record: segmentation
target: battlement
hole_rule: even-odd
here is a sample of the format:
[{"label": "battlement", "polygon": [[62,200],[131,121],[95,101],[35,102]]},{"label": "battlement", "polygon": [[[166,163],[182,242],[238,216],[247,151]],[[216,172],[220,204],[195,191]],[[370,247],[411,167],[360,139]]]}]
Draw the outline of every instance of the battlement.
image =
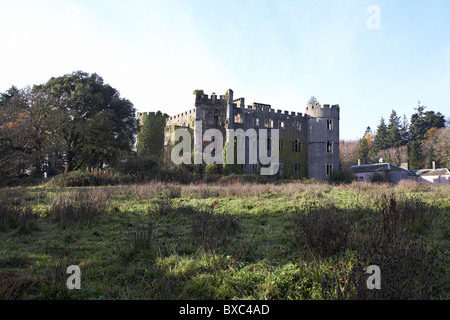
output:
[{"label": "battlement", "polygon": [[217,96],[214,92],[209,96],[206,94],[201,94],[197,92],[196,95],[195,105],[197,106],[202,104],[211,105],[219,104],[222,105],[226,103],[226,96],[224,95]]},{"label": "battlement", "polygon": [[243,108],[238,106],[237,104],[234,104],[237,114],[242,112],[247,114],[251,114],[256,112],[266,116],[280,119],[283,118],[289,119],[290,118],[307,118],[308,115],[298,112],[290,111],[286,111],[278,109],[276,110],[271,108],[271,106],[266,104],[255,103],[252,105],[248,105]]},{"label": "battlement", "polygon": [[319,104],[315,104],[317,105],[307,106],[306,109],[305,113],[311,116],[311,117],[322,118],[335,118],[339,119],[340,112],[340,108],[338,104],[335,105],[325,104],[322,106]]},{"label": "battlement", "polygon": [[166,121],[166,122],[170,122],[170,121],[179,119],[187,117],[191,117],[195,116],[195,109],[191,109],[189,110],[184,112],[167,118]]},{"label": "battlement", "polygon": [[335,109],[339,110],[340,109],[339,104],[333,105],[332,104],[330,108],[330,104],[324,104],[322,107],[320,104],[316,104],[316,105],[307,106],[306,109],[306,111],[313,111],[319,109]]}]

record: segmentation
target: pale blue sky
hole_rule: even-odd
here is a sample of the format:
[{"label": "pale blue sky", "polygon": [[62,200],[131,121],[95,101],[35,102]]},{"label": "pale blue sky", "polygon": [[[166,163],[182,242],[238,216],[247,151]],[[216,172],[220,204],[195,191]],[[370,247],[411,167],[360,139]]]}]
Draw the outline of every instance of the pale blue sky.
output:
[{"label": "pale blue sky", "polygon": [[[120,91],[122,96],[132,101],[138,111],[161,111],[173,115],[193,107],[194,101],[193,90],[202,89],[207,93],[224,94],[228,88],[233,89],[236,97],[246,97],[246,104],[257,102],[271,104],[276,109],[303,112],[308,99],[315,95],[322,104],[339,104],[341,108],[341,139],[359,139],[368,125],[375,129],[381,117],[388,118],[392,109],[410,118],[419,100],[430,109],[450,115],[450,0],[436,1],[323,0],[309,1],[218,0],[88,1],[79,0],[37,1],[0,1],[0,92],[6,91],[12,84],[18,87],[46,82],[49,78],[80,70],[101,75],[105,81]],[[380,28],[371,30],[366,25],[372,14],[366,11],[372,4],[380,9]]]}]

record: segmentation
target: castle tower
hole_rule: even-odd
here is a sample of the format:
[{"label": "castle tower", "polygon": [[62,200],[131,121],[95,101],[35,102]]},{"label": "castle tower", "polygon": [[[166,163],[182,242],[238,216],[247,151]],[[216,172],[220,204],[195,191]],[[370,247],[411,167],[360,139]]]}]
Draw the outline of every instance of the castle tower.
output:
[{"label": "castle tower", "polygon": [[308,132],[307,136],[308,146],[308,164],[309,178],[314,178],[319,180],[328,179],[331,173],[335,170],[339,170],[339,130],[340,110],[339,105],[335,105],[331,106],[326,104],[322,106],[316,105],[306,107],[305,114],[309,115],[308,122]]}]

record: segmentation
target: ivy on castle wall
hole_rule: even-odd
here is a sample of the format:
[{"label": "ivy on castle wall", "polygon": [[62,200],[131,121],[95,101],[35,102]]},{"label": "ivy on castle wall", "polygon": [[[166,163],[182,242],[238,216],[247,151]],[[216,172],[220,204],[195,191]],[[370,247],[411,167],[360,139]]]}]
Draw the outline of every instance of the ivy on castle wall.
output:
[{"label": "ivy on castle wall", "polygon": [[[304,137],[298,137],[298,134],[294,128],[287,128],[280,131],[280,139],[282,146],[280,149],[280,159],[282,159],[284,164],[283,171],[283,178],[291,178],[297,179],[308,178],[308,162],[307,143]],[[300,151],[298,152],[294,151],[292,146],[296,139],[300,139]],[[298,164],[299,168],[298,172],[295,172],[295,164]]]},{"label": "ivy on castle wall", "polygon": [[141,118],[140,129],[137,135],[137,149],[138,155],[148,155],[152,157],[155,161],[159,161],[163,155],[164,143],[164,133],[166,122],[167,114],[164,114],[159,111],[155,113],[141,114]]}]

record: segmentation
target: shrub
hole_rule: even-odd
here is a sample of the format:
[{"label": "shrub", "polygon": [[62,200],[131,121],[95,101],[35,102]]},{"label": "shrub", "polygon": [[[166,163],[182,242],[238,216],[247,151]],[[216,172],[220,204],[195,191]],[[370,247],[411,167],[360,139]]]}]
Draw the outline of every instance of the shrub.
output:
[{"label": "shrub", "polygon": [[381,174],[377,173],[372,176],[370,181],[374,183],[378,183],[385,182],[385,179]]},{"label": "shrub", "polygon": [[303,244],[309,247],[314,254],[326,256],[332,254],[337,253],[347,246],[347,240],[352,224],[351,220],[346,212],[333,206],[321,206],[314,204],[308,204],[296,210],[292,217],[292,224],[294,235],[295,246],[299,247]]},{"label": "shrub", "polygon": [[211,175],[216,174],[220,173],[219,172],[219,169],[217,165],[215,164],[208,164],[205,169],[205,171],[206,173]]},{"label": "shrub", "polygon": [[15,205],[8,203],[0,203],[0,231],[5,231],[11,228],[18,228],[19,233],[27,233],[33,230],[37,230],[37,222],[39,215],[33,212],[32,207],[26,207],[22,208],[17,205]]},{"label": "shrub", "polygon": [[354,176],[352,171],[348,169],[344,169],[344,170],[335,171],[334,170],[330,176],[330,182],[334,183],[335,184],[349,184],[353,182],[354,180]]},{"label": "shrub", "polygon": [[74,171],[58,175],[52,178],[47,184],[52,187],[76,187],[99,186],[110,185],[125,184],[130,183],[134,180],[133,176],[123,174],[109,170],[102,170],[90,169],[92,170],[80,171]]},{"label": "shrub", "polygon": [[234,216],[225,213],[219,214],[214,212],[214,207],[205,205],[198,208],[190,215],[192,237],[195,244],[200,244],[206,249],[214,250],[220,246],[225,247],[231,242],[232,236],[239,226],[237,221]]},{"label": "shrub", "polygon": [[54,177],[49,181],[48,185],[55,187],[71,187],[92,186],[97,185],[97,180],[95,176],[89,173],[80,171],[73,171],[68,173],[58,175]]},{"label": "shrub", "polygon": [[156,218],[170,215],[173,211],[174,207],[172,199],[168,196],[163,194],[158,196],[155,202],[150,204],[149,205],[147,209],[147,213],[151,216]]}]

